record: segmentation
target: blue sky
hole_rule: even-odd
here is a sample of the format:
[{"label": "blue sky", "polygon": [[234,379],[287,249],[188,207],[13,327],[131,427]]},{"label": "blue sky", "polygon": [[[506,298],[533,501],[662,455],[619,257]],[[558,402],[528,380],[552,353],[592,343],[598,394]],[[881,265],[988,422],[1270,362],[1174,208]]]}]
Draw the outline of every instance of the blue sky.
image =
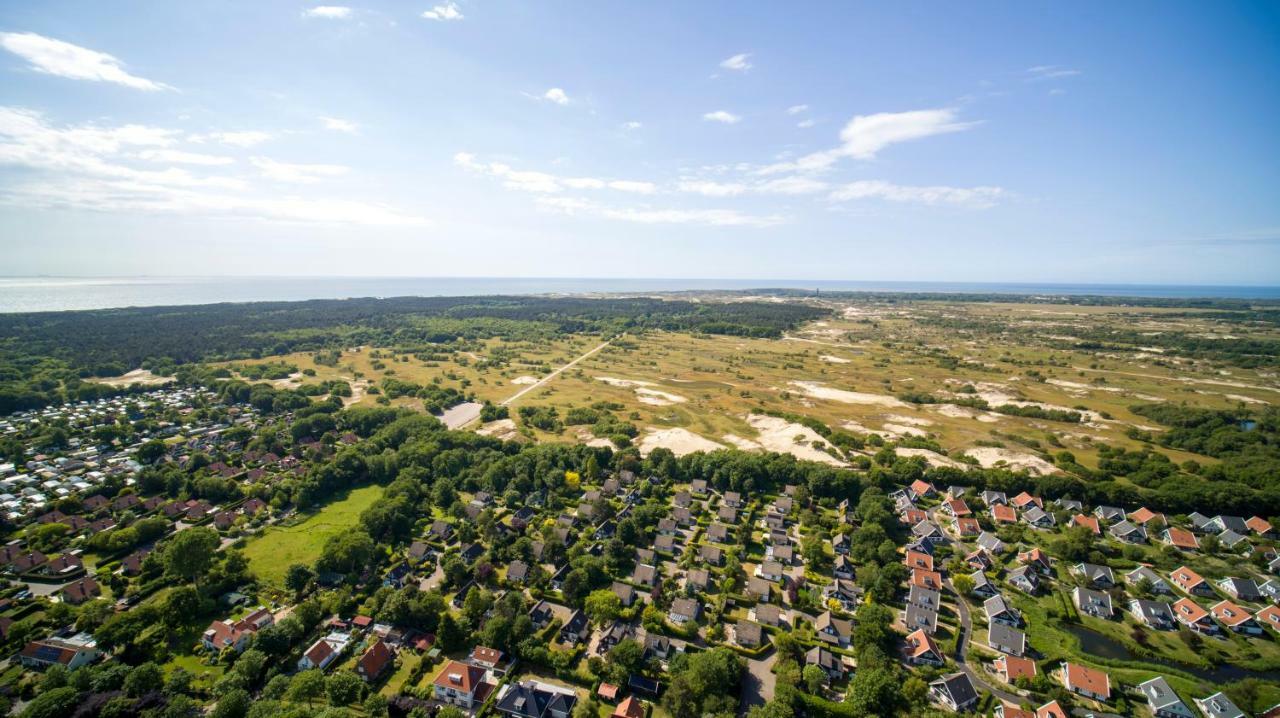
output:
[{"label": "blue sky", "polygon": [[0,230],[5,274],[222,274],[696,277],[1243,284],[1280,284],[1280,3],[760,3],[375,2],[344,5],[188,0],[181,2],[0,2]]}]

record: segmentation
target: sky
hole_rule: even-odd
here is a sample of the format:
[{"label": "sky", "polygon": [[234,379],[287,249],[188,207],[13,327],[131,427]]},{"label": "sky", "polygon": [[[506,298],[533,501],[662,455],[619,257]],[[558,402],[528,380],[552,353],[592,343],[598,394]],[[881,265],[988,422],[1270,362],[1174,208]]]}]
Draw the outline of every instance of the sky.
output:
[{"label": "sky", "polygon": [[219,275],[661,277],[1276,285],[1280,275],[1280,3],[1141,2],[987,3],[498,2],[491,0],[403,0],[342,5],[228,0],[85,2],[0,0],[0,275]]}]

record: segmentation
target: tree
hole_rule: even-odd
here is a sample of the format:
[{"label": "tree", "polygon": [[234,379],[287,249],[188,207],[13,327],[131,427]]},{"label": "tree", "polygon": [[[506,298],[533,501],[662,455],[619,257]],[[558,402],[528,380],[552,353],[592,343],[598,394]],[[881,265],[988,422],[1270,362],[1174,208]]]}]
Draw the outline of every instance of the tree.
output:
[{"label": "tree", "polygon": [[165,598],[161,608],[161,620],[167,628],[174,629],[180,627],[194,616],[199,615],[201,604],[201,599],[196,589],[190,586],[177,586]]},{"label": "tree", "polygon": [[808,692],[817,695],[827,678],[825,672],[818,665],[806,665],[802,672],[802,679]]},{"label": "tree", "polygon": [[284,580],[285,587],[294,593],[296,596],[301,594],[315,577],[315,575],[311,568],[302,564],[292,564],[287,568]]},{"label": "tree", "polygon": [[228,692],[221,697],[217,704],[209,714],[209,718],[245,718],[251,705],[251,700],[248,692],[242,689],[237,689]]},{"label": "tree", "polygon": [[363,683],[360,678],[353,673],[346,671],[338,671],[327,678],[325,689],[330,703],[335,706],[344,706],[352,704],[359,699],[363,688]]},{"label": "tree", "polygon": [[317,669],[311,669],[300,672],[292,678],[286,695],[290,701],[310,703],[324,693],[326,687],[325,676],[323,672]]},{"label": "tree", "polygon": [[130,697],[139,697],[147,693],[160,690],[164,683],[163,671],[154,662],[146,662],[134,668],[124,681],[123,688],[125,693]]},{"label": "tree", "polygon": [[610,589],[599,589],[590,593],[585,600],[584,611],[598,626],[618,618],[622,608],[622,602],[619,596]]},{"label": "tree", "polygon": [[220,536],[210,527],[193,527],[178,532],[166,545],[164,551],[165,570],[171,575],[190,581],[198,586],[200,578],[209,570],[220,542]]},{"label": "tree", "polygon": [[362,530],[352,530],[335,534],[326,542],[317,565],[320,569],[345,574],[351,573],[367,566],[373,557],[376,547],[371,537]]},{"label": "tree", "polygon": [[968,575],[962,574],[955,574],[951,580],[952,584],[956,592],[962,596],[969,596],[972,592],[975,586],[975,580]]},{"label": "tree", "polygon": [[63,718],[72,714],[79,703],[79,695],[77,690],[69,686],[65,686],[42,692],[31,701],[22,712],[22,718]]},{"label": "tree", "polygon": [[164,442],[158,439],[153,439],[142,444],[137,451],[137,456],[140,462],[147,464],[153,463],[165,454],[166,448]]},{"label": "tree", "polygon": [[846,702],[858,715],[892,715],[896,713],[902,701],[901,680],[895,671],[887,667],[877,666],[858,670],[850,683]]}]

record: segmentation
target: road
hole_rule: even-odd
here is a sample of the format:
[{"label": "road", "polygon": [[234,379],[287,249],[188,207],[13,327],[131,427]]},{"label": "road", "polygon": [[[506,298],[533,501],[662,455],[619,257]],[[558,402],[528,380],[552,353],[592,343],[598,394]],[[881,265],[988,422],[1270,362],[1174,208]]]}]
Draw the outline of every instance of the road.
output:
[{"label": "road", "polygon": [[773,700],[776,684],[776,675],[772,669],[777,660],[777,650],[770,649],[768,656],[762,659],[748,659],[747,664],[747,672],[743,679],[740,707],[740,714],[745,714],[751,707],[764,705]]},{"label": "road", "polygon": [[591,350],[560,367],[541,379],[535,383],[526,387],[510,397],[502,401],[500,404],[506,406],[511,404],[519,399],[526,394],[537,389],[552,380],[561,373],[598,352],[610,344],[612,340],[606,340]]},{"label": "road", "polygon": [[966,649],[972,634],[972,624],[969,607],[967,603],[952,586],[951,581],[948,579],[943,582],[944,586],[954,597],[960,620],[956,646],[955,659],[961,671],[967,675],[975,687],[980,690],[984,689],[991,693],[1001,700],[1017,705],[1021,705],[1022,697],[995,687],[983,679],[980,672],[968,661]]}]

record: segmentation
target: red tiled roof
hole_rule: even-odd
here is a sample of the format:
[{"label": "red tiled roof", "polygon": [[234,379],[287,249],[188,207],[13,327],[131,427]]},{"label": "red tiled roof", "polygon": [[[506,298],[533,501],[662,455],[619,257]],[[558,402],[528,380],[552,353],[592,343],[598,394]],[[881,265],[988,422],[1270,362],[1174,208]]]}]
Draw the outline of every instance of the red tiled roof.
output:
[{"label": "red tiled roof", "polygon": [[379,676],[389,663],[394,660],[394,654],[384,641],[378,638],[365,652],[358,661],[358,669],[361,674],[370,680]]},{"label": "red tiled roof", "polygon": [[1064,669],[1067,687],[1074,690],[1079,689],[1106,698],[1110,697],[1110,683],[1108,674],[1100,670],[1073,663],[1066,663]]},{"label": "red tiled roof", "polygon": [[483,680],[486,672],[481,668],[465,664],[458,661],[450,661],[433,680],[434,685],[452,689],[467,694],[473,693]]}]

